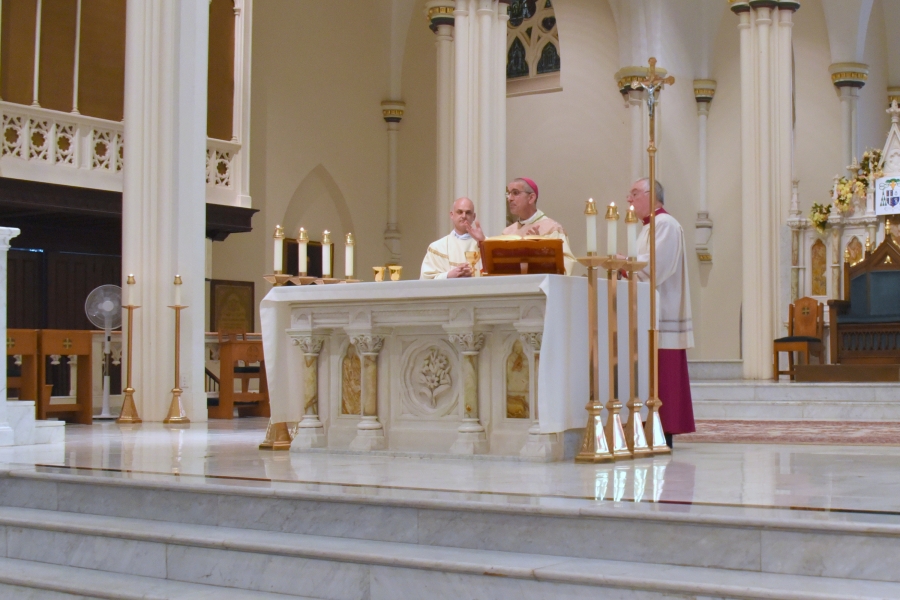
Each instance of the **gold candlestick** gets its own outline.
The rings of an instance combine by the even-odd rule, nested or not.
[[[638,395],[638,307],[637,278],[635,274],[648,265],[644,262],[639,262],[632,256],[626,263],[623,268],[629,272],[628,293],[629,301],[629,353],[628,357],[630,389],[630,398],[627,404],[629,411],[629,416],[625,426],[625,435],[627,444],[634,457],[649,456],[651,452],[647,443],[643,427],[641,412],[643,404]]]
[[[134,398],[134,390],[132,386],[133,312],[136,309],[141,307],[129,303],[124,307],[128,313],[127,343],[126,358],[127,362],[126,371],[126,387],[123,391],[124,396],[122,408],[119,416],[115,422],[119,424],[138,424],[142,422],[135,405]],[[127,281],[127,285],[133,285],[135,282],[133,275],[129,275]]]
[[[180,387],[180,312],[188,307],[177,302],[176,304],[168,307],[175,310],[174,368],[174,386],[172,390],[172,398],[167,416],[163,421],[164,424],[177,425],[189,425],[190,421],[185,412],[181,400],[181,396],[183,391]],[[182,283],[180,276],[176,276],[174,284],[179,287]],[[176,297],[181,296],[178,293]]]
[[[618,347],[617,338],[618,334],[617,309],[617,272],[627,261],[610,256],[605,259],[603,266],[607,271],[607,308],[608,330],[608,377],[609,399],[606,405],[608,414],[605,431],[609,450],[615,459],[630,458],[631,452],[626,441],[625,433],[621,418],[622,403],[618,400],[618,390],[616,385],[618,364]]]
[[[649,344],[650,390],[647,405],[649,409],[645,430],[645,434],[648,446],[654,454],[664,454],[672,452],[666,444],[659,412],[662,403],[658,397],[658,345],[659,334],[656,323],[657,308],[656,303],[656,242],[655,238],[656,194],[655,186],[656,180],[655,107],[664,85],[672,85],[676,80],[671,76],[662,79],[656,72],[656,60],[653,56],[649,60],[649,69],[647,77],[639,81],[632,82],[632,88],[647,90],[647,97],[649,120],[649,143],[648,147],[649,169],[650,217],[649,221],[650,295],[650,328],[648,332]]]

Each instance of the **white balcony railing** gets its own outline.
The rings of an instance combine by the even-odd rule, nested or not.
[[[0,101],[0,176],[35,181],[121,192],[123,188],[124,148],[124,123],[75,114]],[[207,138],[206,170],[207,202],[240,206],[244,200],[239,191],[241,143]]]

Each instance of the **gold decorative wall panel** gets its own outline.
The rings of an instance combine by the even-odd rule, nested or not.
[[[530,388],[528,359],[519,340],[516,340],[512,347],[506,362],[506,412],[508,418],[518,418],[525,419],[529,418],[529,392]]]
[[[351,415],[360,415],[360,401],[361,367],[360,358],[354,344],[349,344],[341,364],[341,413]]]
[[[826,275],[827,263],[827,254],[826,247],[822,240],[817,240],[813,244],[810,251],[812,269],[811,272],[811,296],[823,296],[827,295],[827,279]]]

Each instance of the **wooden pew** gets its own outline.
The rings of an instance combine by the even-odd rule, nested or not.
[[[91,424],[93,420],[92,359],[92,332],[71,330],[40,330],[39,335],[39,344],[40,352],[38,364],[39,372],[38,378],[40,391],[40,397],[37,405],[38,419],[42,420],[51,417],[57,417],[67,421],[83,424]],[[51,404],[50,399],[52,386],[46,384],[46,376],[45,369],[47,358],[53,355],[70,356],[78,356],[76,399],[75,403],[61,404]]]

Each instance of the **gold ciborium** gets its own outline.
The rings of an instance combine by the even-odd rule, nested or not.
[[[374,282],[380,282],[384,281],[385,267],[381,266],[377,266],[372,268],[375,275]]]
[[[480,258],[480,252],[476,250],[474,251],[466,251],[465,256],[468,263],[472,270],[472,277],[478,277],[481,275],[480,271],[476,269],[476,265]]]
[[[401,277],[402,266],[396,265],[389,265],[388,267],[390,275],[390,281],[399,281]]]

